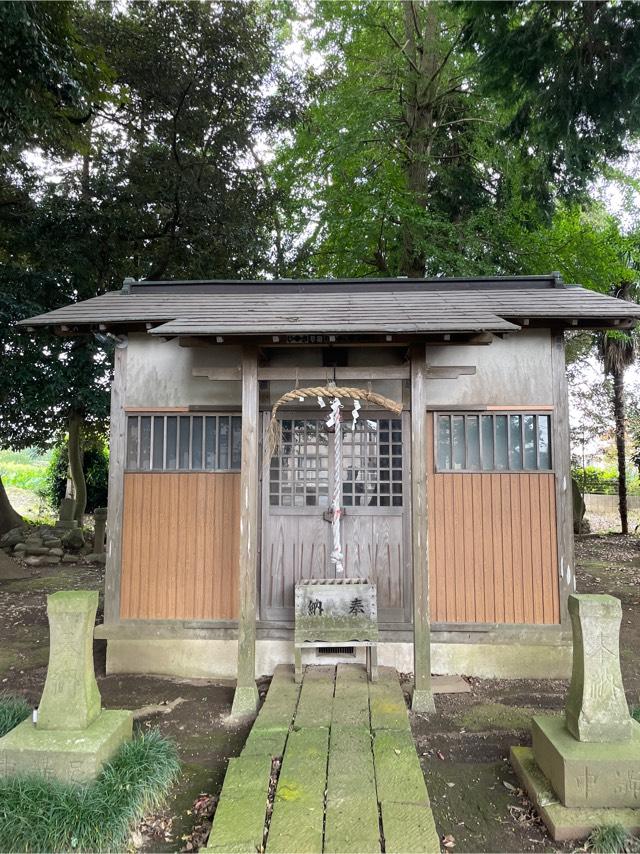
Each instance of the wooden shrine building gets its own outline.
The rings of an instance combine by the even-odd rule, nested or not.
[[[498,677],[565,677],[571,672],[567,596],[575,589],[567,391],[564,344],[565,330],[632,327],[640,316],[640,307],[564,283],[555,275],[495,279],[239,281],[126,281],[122,289],[24,321],[26,327],[50,326],[63,335],[109,334],[116,344],[112,392],[108,535],[104,621],[95,636],[107,639],[107,671],[238,678],[239,687],[255,692],[254,676],[270,673],[279,662],[292,662],[294,585],[299,579],[331,575],[329,498],[339,478],[343,509],[342,528],[345,575],[370,578],[377,586],[380,663],[415,672],[418,691],[429,691],[429,672]],[[338,473],[327,434],[326,413],[313,398],[294,399],[278,409],[282,438],[271,460],[264,452],[264,440],[275,401],[295,388],[326,387],[333,383],[379,394],[397,404],[395,412],[363,401],[355,428],[351,429],[351,401],[345,399],[342,465]]]

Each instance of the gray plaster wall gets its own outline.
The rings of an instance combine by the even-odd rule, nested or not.
[[[551,370],[551,338],[549,330],[528,330],[508,335],[503,339],[495,339],[490,345],[450,346],[427,346],[427,362],[433,366],[456,365],[476,365],[476,375],[463,375],[455,380],[429,379],[427,387],[428,405],[470,405],[479,404],[509,406],[528,405],[553,405],[553,396]]]
[[[146,408],[209,405],[241,406],[241,382],[212,381],[205,377],[193,377],[192,368],[219,367],[228,367],[240,364],[240,348],[231,346],[191,347],[181,347],[176,340],[162,341],[143,333],[130,335],[127,365],[126,406]]]
[[[434,366],[459,365],[476,367],[476,375],[463,375],[456,379],[429,379],[427,388],[429,405],[548,405],[553,404],[551,374],[551,338],[548,330],[528,330],[495,340],[487,346],[472,345],[468,346],[446,345],[427,347],[427,362]],[[241,402],[241,382],[215,381],[191,375],[193,368],[226,367],[240,365],[240,347],[214,344],[210,347],[180,347],[177,340],[163,341],[143,333],[130,334],[127,365],[126,406],[147,408],[204,405],[239,406]],[[292,381],[273,381],[270,385],[270,403],[295,386],[295,366],[318,366],[318,378],[298,380],[300,386],[323,384],[332,376],[332,370],[323,366],[320,348],[309,347],[272,352],[270,366],[291,366]],[[400,360],[398,355],[381,348],[355,348],[350,352],[349,365],[373,366]],[[398,401],[402,400],[402,381],[352,381],[348,385],[360,385]]]

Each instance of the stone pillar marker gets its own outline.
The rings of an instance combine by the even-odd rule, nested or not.
[[[98,603],[98,591],[62,591],[48,596],[47,609],[50,628],[50,647],[48,671],[38,712],[37,729],[42,730],[62,730],[85,729],[99,717],[101,710],[101,699],[94,673],[93,656],[93,631]]]
[[[34,774],[67,782],[86,782],[95,778],[124,742],[132,739],[133,713],[125,710],[103,710],[93,664],[93,633],[98,600],[98,591],[62,591],[48,596],[47,610],[50,626],[50,649],[48,670],[36,723],[29,718],[16,726],[0,740],[0,777]]]
[[[566,705],[566,725],[572,736],[581,742],[597,742],[601,743],[629,741],[633,735],[634,727],[626,700],[620,667],[619,650],[619,636],[622,614],[621,602],[613,596],[571,594],[569,598],[568,605],[573,631],[573,662],[572,677]]]
[[[631,718],[626,701],[619,660],[619,634],[622,611],[620,600],[608,595],[572,594],[567,598],[573,633],[573,670],[564,715],[535,715],[532,720],[532,747],[511,747],[511,763],[555,841],[586,838],[597,825],[620,824],[635,834],[640,826],[640,724]]]
[[[99,554],[104,553],[105,547],[105,532],[107,516],[107,508],[95,508],[94,513],[94,553]]]
[[[74,498],[63,498],[59,507],[59,517],[55,525],[56,528],[65,529],[69,529],[77,527],[77,522],[74,517],[76,503]]]

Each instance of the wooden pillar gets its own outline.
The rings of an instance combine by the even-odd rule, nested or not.
[[[434,712],[435,708],[431,685],[431,666],[430,643],[428,531],[427,480],[427,446],[426,353],[424,345],[412,347],[411,354],[411,516],[413,583],[414,663],[414,689],[411,709],[418,712]]]
[[[126,454],[126,420],[125,405],[128,341],[126,336],[122,336],[116,345],[114,353],[114,371],[111,392],[108,494],[107,527],[107,543],[105,577],[104,624],[112,624],[120,621],[120,599],[123,513],[124,495],[124,474]]]
[[[575,574],[572,489],[571,480],[569,409],[566,369],[564,334],[560,332],[552,332],[551,341],[551,356],[553,396],[554,409],[552,423],[552,462],[555,474],[559,587],[561,623],[568,626],[568,595],[575,591]]]
[[[259,397],[256,347],[244,346],[242,357],[242,440],[240,517],[239,591],[238,655],[237,684],[231,714],[239,717],[256,713],[258,702],[258,693],[255,678],[256,606],[257,563],[258,559],[258,517],[259,451],[258,434],[259,426]]]

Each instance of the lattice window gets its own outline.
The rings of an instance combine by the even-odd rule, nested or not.
[[[550,414],[510,412],[506,413],[449,413],[436,415],[436,459],[438,471],[548,471],[552,469],[550,431],[551,423]]]
[[[328,507],[330,502],[329,489],[329,445],[326,425],[323,419],[282,419],[282,440],[279,452],[272,458],[270,468],[270,506],[291,507]]]
[[[364,419],[357,423],[355,431],[349,430],[349,421],[345,422],[344,434],[342,500],[343,506],[399,507],[403,504],[402,419],[382,419],[376,420]]]
[[[127,416],[127,436],[126,469],[132,471],[239,471],[241,463],[241,417],[230,415],[208,415],[188,414],[184,415],[144,414]]]

